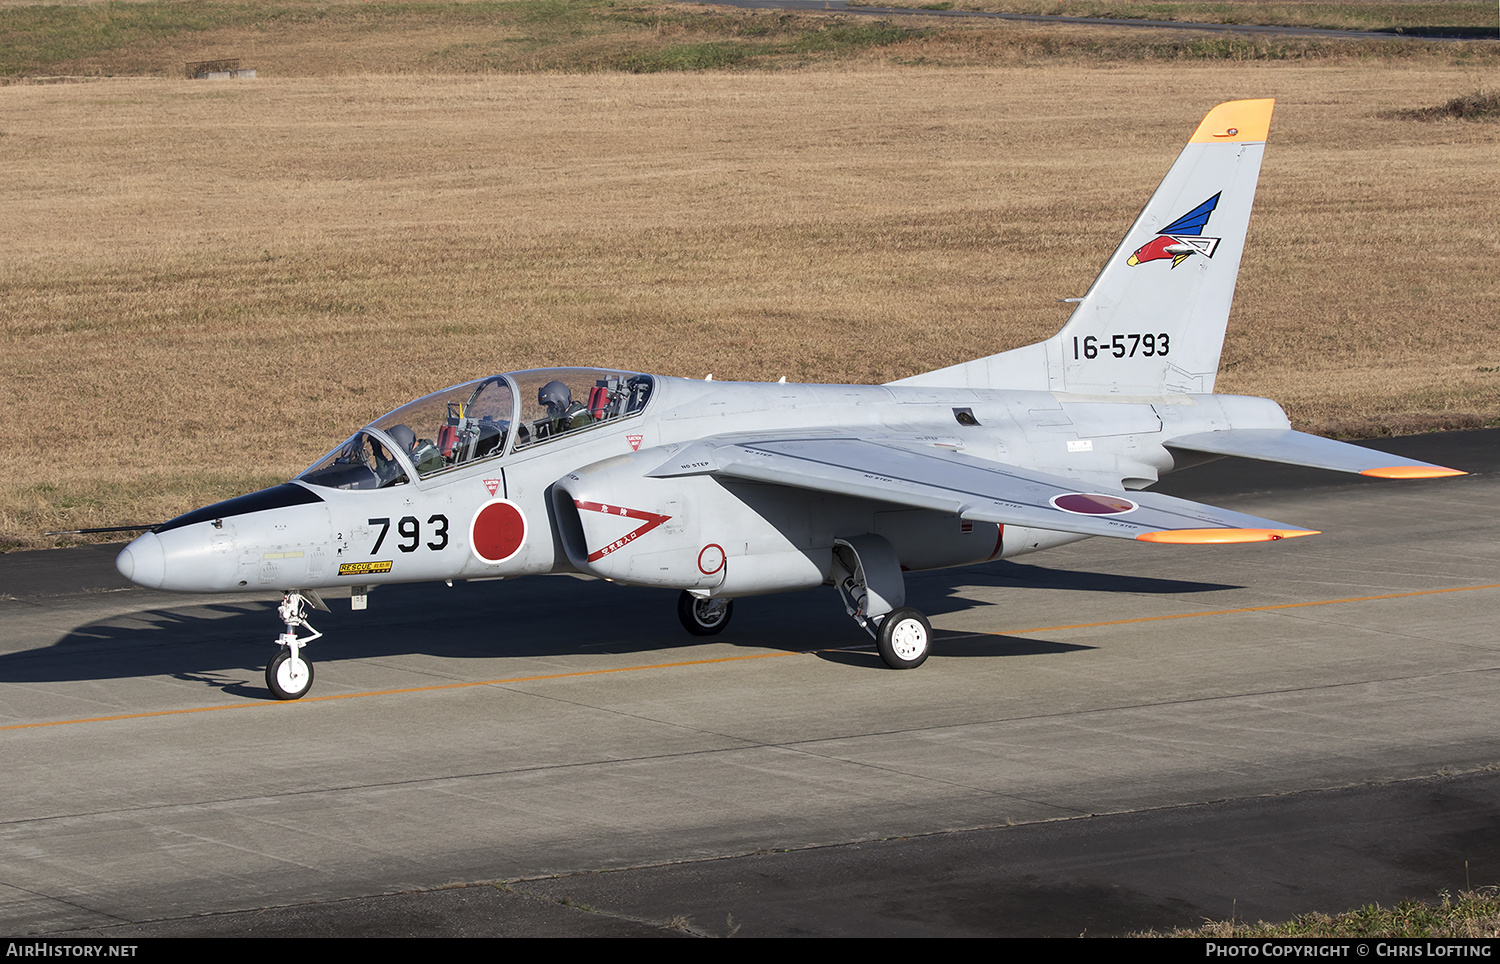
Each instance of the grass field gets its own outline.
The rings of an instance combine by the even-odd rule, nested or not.
[[[988,42],[1019,59],[978,67],[933,66],[959,47],[920,39],[897,64],[886,47],[850,46],[832,61],[794,69],[635,73],[619,70],[358,73],[351,58],[368,43],[308,29],[300,42],[325,52],[312,74],[232,82],[186,81],[166,70],[74,83],[15,82],[0,88],[0,251],[0,546],[47,546],[42,530],[150,521],[289,477],[366,421],[411,397],[482,373],[550,364],[597,364],[695,377],[880,382],[1046,337],[1067,318],[1060,298],[1081,294],[1206,109],[1225,98],[1279,98],[1219,389],[1278,398],[1301,428],[1358,435],[1500,422],[1500,346],[1495,265],[1500,246],[1499,126],[1492,120],[1413,120],[1401,114],[1492,86],[1493,61],[1422,43],[1396,57],[1355,51],[1280,62],[1097,58],[1069,45],[1088,31],[992,30]],[[279,43],[195,47],[175,41],[174,59],[240,55],[251,68],[298,59]]]

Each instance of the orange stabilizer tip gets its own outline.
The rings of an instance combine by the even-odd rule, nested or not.
[[[1366,469],[1359,473],[1364,476],[1388,479],[1420,479],[1449,477],[1467,475],[1467,472],[1439,466],[1394,466]]]
[[[1267,138],[1274,103],[1273,99],[1235,101],[1221,104],[1208,113],[1191,138],[1191,143],[1252,142],[1264,142]]]
[[[1257,529],[1215,528],[1211,529],[1194,529],[1172,530],[1144,533],[1135,537],[1139,541],[1170,544],[1225,544],[1270,541],[1319,534],[1317,530],[1297,529]]]

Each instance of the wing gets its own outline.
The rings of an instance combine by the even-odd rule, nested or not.
[[[680,451],[648,475],[658,478],[701,474],[808,489],[951,513],[964,519],[1142,541],[1180,543],[1252,542],[1315,534],[1314,531],[1154,493],[1128,492],[1113,486],[1083,487],[1077,481],[957,453],[913,439],[830,437],[738,437],[701,440]]]

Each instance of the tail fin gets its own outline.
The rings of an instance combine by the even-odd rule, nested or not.
[[[1212,393],[1274,101],[1268,99],[1227,102],[1210,111],[1062,330],[1048,341],[897,381],[897,385],[1027,389],[1090,393]]]

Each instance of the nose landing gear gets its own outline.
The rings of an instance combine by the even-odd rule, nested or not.
[[[310,602],[315,608],[328,611],[316,593],[290,591],[285,592],[277,612],[287,628],[276,640],[282,649],[267,666],[265,676],[268,688],[278,700],[294,700],[303,696],[310,690],[314,675],[312,664],[301,657],[301,650],[304,645],[323,636],[306,621],[305,608]],[[312,635],[298,638],[296,631],[305,627]]]

